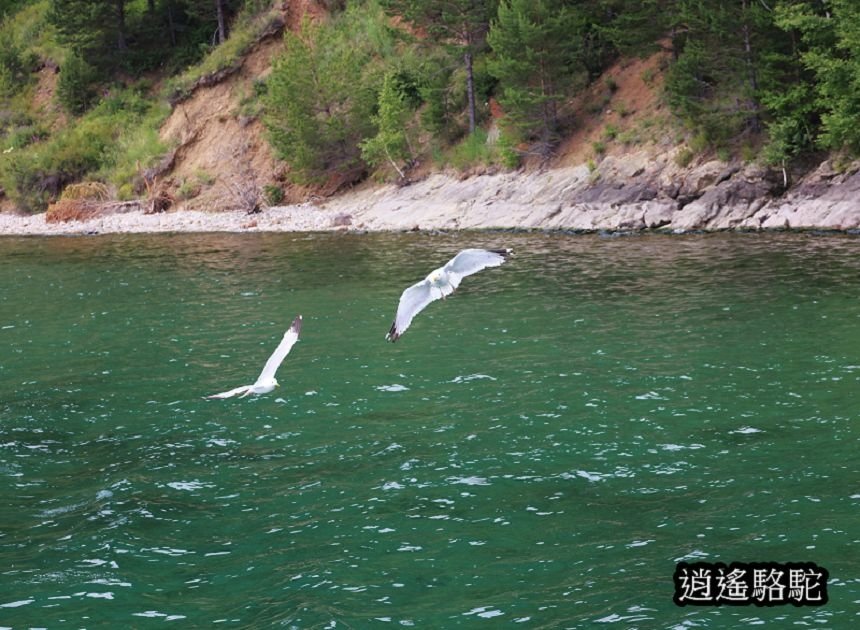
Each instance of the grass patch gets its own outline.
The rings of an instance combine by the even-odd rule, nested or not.
[[[653,86],[656,76],[656,72],[654,68],[648,68],[643,70],[640,77],[645,85],[651,87]]]
[[[455,145],[444,155],[444,159],[447,164],[460,171],[465,171],[473,167],[493,165],[499,163],[499,154],[495,147],[487,143],[487,133],[481,129],[477,129],[474,133],[465,137],[462,141]]]
[[[753,162],[758,158],[758,153],[755,147],[747,143],[744,143],[741,148],[741,158],[744,163],[748,164]]]
[[[8,153],[0,153],[0,181],[9,197],[25,212],[43,212],[51,202],[57,199],[65,186],[88,175],[114,186],[123,198],[127,198],[137,192],[135,184],[140,170],[156,163],[168,148],[158,139],[158,129],[167,114],[166,107],[146,100],[141,94],[133,90],[117,90],[113,95],[60,131],[49,138],[29,143]]]
[[[277,206],[281,205],[285,197],[283,189],[280,186],[272,184],[266,184],[263,188],[263,195],[265,203],[269,206]]]
[[[618,134],[617,140],[626,146],[636,145],[641,144],[642,140],[641,133],[637,128],[633,127]]]
[[[208,75],[213,75],[241,63],[242,58],[267,30],[271,28],[280,19],[279,12],[271,3],[258,1],[248,2],[233,22],[232,29],[227,40],[212,49],[201,62],[166,82],[165,92],[172,101],[180,101],[188,97],[199,80]]]
[[[684,147],[675,154],[674,159],[675,164],[680,167],[683,168],[687,167],[692,161],[694,157],[695,153],[688,147]]]
[[[610,123],[605,126],[602,134],[602,138],[607,141],[614,140],[618,136],[619,132],[618,128],[614,125]]]

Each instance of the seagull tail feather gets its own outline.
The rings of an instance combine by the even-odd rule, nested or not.
[[[396,329],[396,322],[392,324],[392,325],[389,331],[385,337],[386,340],[392,342],[396,342],[400,335]]]

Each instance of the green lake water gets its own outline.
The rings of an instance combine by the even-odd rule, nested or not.
[[[469,233],[384,235],[233,234],[0,239],[0,627],[124,627],[451,628],[631,628],[860,627],[860,241],[857,237],[799,234],[600,237],[556,234]],[[675,606],[672,575],[680,560],[813,562],[829,570],[829,603],[821,607]],[[467,278],[452,298],[429,306],[396,345],[384,341],[401,291],[465,247],[507,247],[517,252],[508,264]],[[303,336],[279,370],[280,389],[255,399],[204,400],[202,396],[252,382],[294,316],[304,315]]]

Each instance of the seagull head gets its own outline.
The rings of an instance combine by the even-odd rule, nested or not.
[[[430,282],[434,285],[438,286],[444,282],[444,273],[442,269],[436,269],[429,274],[428,278]]]
[[[272,391],[279,386],[278,381],[273,377],[263,379],[254,384],[253,389],[254,393],[259,394],[268,393]]]

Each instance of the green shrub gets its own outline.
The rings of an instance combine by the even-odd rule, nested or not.
[[[655,70],[652,68],[648,68],[643,70],[640,77],[645,84],[650,87],[653,83],[655,78]]]
[[[23,210],[32,212],[43,211],[65,186],[86,176],[114,184],[127,197],[129,186],[133,189],[140,170],[156,163],[166,148],[158,137],[158,128],[165,115],[165,110],[160,107],[149,107],[139,94],[128,90],[117,90],[114,94],[78,119],[73,124],[49,138],[37,127],[19,130],[11,138],[20,138],[26,133],[36,136],[18,140],[20,147],[7,154],[0,154],[0,181],[10,198]]]
[[[370,9],[351,7],[330,23],[304,23],[300,34],[289,32],[285,35],[286,53],[274,62],[265,99],[265,121],[275,153],[291,166],[290,175],[298,183],[311,183],[335,176],[342,181],[355,181],[367,170],[360,151],[362,142],[376,135],[377,129],[373,119],[385,70],[384,60],[394,53],[394,43],[385,14],[375,5]]]
[[[83,113],[93,104],[97,95],[95,84],[98,77],[98,71],[77,55],[69,55],[66,61],[61,68],[56,90],[56,96],[61,105],[70,113],[76,115]]]
[[[269,206],[276,206],[281,205],[285,197],[283,189],[280,186],[272,184],[266,184],[263,188],[263,195],[265,203]]]
[[[636,128],[631,128],[623,132],[619,133],[617,137],[618,141],[625,145],[637,145],[641,143],[642,139],[640,131]]]
[[[755,161],[757,157],[757,152],[755,148],[749,144],[744,144],[741,148],[741,159],[746,163],[751,163]]]
[[[177,195],[179,199],[186,200],[193,198],[200,194],[200,186],[199,182],[189,179],[183,178],[180,183],[177,189]]]
[[[608,140],[613,140],[617,137],[619,132],[617,127],[610,123],[605,126],[602,135],[603,139]]]
[[[517,150],[513,140],[508,134],[502,132],[496,145],[498,151],[500,160],[503,166],[508,169],[516,169],[520,164],[521,158],[520,154]]]
[[[203,169],[199,168],[194,170],[194,176],[201,185],[210,186],[215,182],[215,177],[210,174]]]
[[[402,164],[411,158],[411,144],[409,140],[407,118],[411,115],[396,76],[390,72],[385,75],[378,99],[377,114],[372,117],[377,129],[376,135],[366,139],[360,143],[362,158],[370,165],[376,168],[390,165],[400,177],[404,176]]]
[[[63,182],[57,179],[49,178],[38,162],[36,155],[29,151],[14,151],[10,154],[4,155],[0,161],[0,183],[4,189],[6,194],[16,205],[21,211],[34,213],[45,210],[49,202],[59,194]]]
[[[48,137],[49,132],[40,125],[29,122],[19,126],[15,126],[8,132],[3,144],[4,149],[20,150],[35,142],[38,142]]]
[[[4,97],[8,97],[21,90],[28,80],[27,68],[19,50],[13,45],[8,45],[0,46],[0,98]]]
[[[449,164],[458,170],[463,171],[476,166],[488,165],[493,163],[495,158],[493,150],[487,143],[487,134],[482,129],[478,129],[475,133],[464,138],[461,142],[454,146],[449,154],[448,159]]]
[[[419,116],[422,129],[441,141],[450,142],[464,134],[464,127],[457,115],[465,105],[465,91],[460,89],[453,71],[456,63],[443,51],[436,51],[435,55],[428,57],[419,71],[423,73],[419,78],[419,96],[424,103]]]
[[[708,135],[702,132],[693,136],[689,142],[690,148],[695,154],[699,154],[708,150],[711,146],[711,141]]]
[[[684,168],[688,166],[692,161],[695,154],[689,147],[684,147],[677,152],[674,157],[674,161],[679,167]]]

